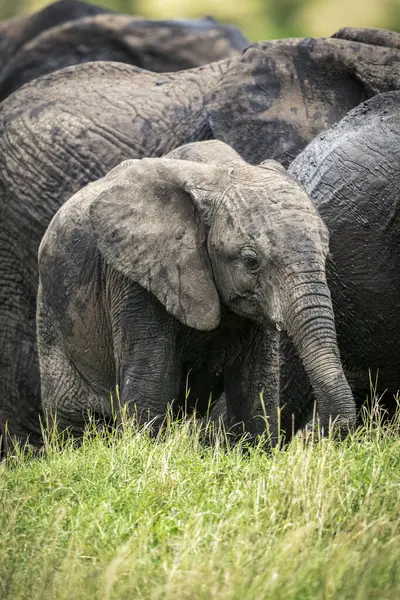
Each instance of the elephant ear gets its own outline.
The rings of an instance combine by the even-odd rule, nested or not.
[[[186,325],[199,330],[212,330],[218,326],[220,319],[220,303],[206,249],[206,238],[201,219],[204,212],[210,211],[213,191],[226,172],[218,173],[215,167],[190,162],[164,159],[143,159],[126,161],[114,169],[102,180],[88,187],[89,198],[87,217],[99,250],[106,262],[127,277],[138,283],[156,296],[170,314]]]

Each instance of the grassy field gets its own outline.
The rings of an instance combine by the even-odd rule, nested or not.
[[[163,440],[152,441],[146,432],[127,430],[120,435],[88,436],[79,449],[68,444],[61,453],[54,445],[42,459],[16,458],[0,468],[0,596],[1,600],[116,599],[242,599],[395,599],[400,598],[400,439],[394,428],[370,427],[342,443],[326,439],[314,444],[297,438],[286,451],[275,451],[271,457],[257,447],[246,454],[241,446],[228,450],[219,443],[204,445],[194,424],[173,425]]]

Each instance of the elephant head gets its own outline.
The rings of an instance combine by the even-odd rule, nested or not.
[[[219,326],[221,318],[221,303],[236,313],[274,331],[285,329],[293,341],[315,391],[321,423],[327,427],[331,418],[354,424],[355,404],[340,362],[330,293],[326,282],[325,263],[328,250],[328,231],[306,194],[276,161],[266,161],[259,166],[249,165],[234,151],[221,142],[211,141],[186,146],[161,159],[147,159],[126,161],[114,169],[102,180],[88,186],[61,209],[57,218],[78,201],[84,225],[91,233],[105,262],[154,294],[170,314],[187,326],[207,332]],[[51,232],[51,227],[42,241],[41,252]]]

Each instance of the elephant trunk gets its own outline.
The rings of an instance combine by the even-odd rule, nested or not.
[[[295,346],[309,378],[316,397],[318,414],[321,426],[327,433],[330,423],[336,422],[343,433],[355,424],[356,416],[355,402],[351,390],[344,373],[339,354],[330,292],[326,280],[325,271],[320,267],[310,270],[310,264],[307,269],[286,274],[284,286],[283,318],[285,327]]]

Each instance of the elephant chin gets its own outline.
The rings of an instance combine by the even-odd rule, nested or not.
[[[244,297],[240,296],[236,296],[229,300],[229,307],[237,314],[245,318],[250,319],[257,322],[261,324],[266,324],[266,317],[264,312],[260,310],[259,303],[254,300]],[[268,321],[266,325],[270,325],[270,321]]]

